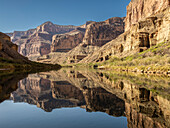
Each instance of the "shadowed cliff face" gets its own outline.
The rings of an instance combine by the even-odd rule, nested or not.
[[[11,100],[14,100],[14,102],[24,102],[35,105],[39,107],[48,112],[51,112],[53,109],[65,107],[77,107],[85,108],[87,112],[97,111],[104,112],[115,117],[126,116],[127,118],[129,128],[134,128],[138,127],[145,128],[164,128],[169,127],[170,117],[170,111],[169,107],[170,103],[169,90],[170,92],[169,83],[169,79],[167,78],[141,76],[137,76],[132,74],[122,74],[104,71],[91,71],[85,70],[65,69],[61,69],[63,70],[46,72],[35,74],[30,75],[26,78],[22,80],[18,83],[18,89],[11,94]],[[10,92],[7,92],[8,98]]]
[[[14,74],[4,76],[2,75],[1,75],[3,72],[4,71],[0,71],[0,98],[0,103],[4,101],[5,100],[10,98],[12,92],[16,90],[18,87],[18,82],[25,77],[27,77],[27,74],[18,74],[12,75]]]
[[[0,32],[0,57],[3,58],[14,60],[19,60],[21,62],[25,62],[29,63],[28,59],[25,57],[21,55],[17,52],[18,48],[18,47],[17,45],[12,43],[10,37],[5,34]]]

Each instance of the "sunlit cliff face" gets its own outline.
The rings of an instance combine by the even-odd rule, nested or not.
[[[134,24],[141,20],[143,19],[141,18],[145,18],[157,13],[165,9],[169,6],[169,1],[167,0],[146,0],[148,1],[142,0],[132,0],[128,6],[127,7],[127,15],[125,20],[126,24],[125,27],[126,31]]]

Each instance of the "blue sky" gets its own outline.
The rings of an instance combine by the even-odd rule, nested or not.
[[[122,17],[126,16],[126,7],[130,1],[131,0],[0,0],[0,31],[3,32],[11,32],[15,30],[19,31],[20,30],[26,30],[32,28],[34,28],[43,23],[47,21],[50,21],[56,24],[67,25],[79,25],[83,24],[87,21],[91,20],[96,21],[102,21],[107,19],[111,17]]]

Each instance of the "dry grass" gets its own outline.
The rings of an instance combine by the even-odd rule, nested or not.
[[[170,71],[170,42],[166,42],[168,43],[162,43],[152,47],[149,49],[143,52],[130,56],[129,56],[122,58],[113,57],[111,58],[107,61],[101,63],[97,63],[97,65],[106,67],[107,68],[120,68],[131,69],[136,68],[144,70],[148,69],[148,68],[152,70],[169,71]]]

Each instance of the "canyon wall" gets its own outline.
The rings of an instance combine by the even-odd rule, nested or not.
[[[163,42],[169,42],[170,38],[170,16],[169,9],[170,4],[169,0],[132,0],[127,7],[127,14],[126,18],[114,17],[102,22],[87,21],[86,24],[79,26],[65,25],[57,25],[50,22],[46,22],[35,29],[31,29],[25,32],[20,32],[8,33],[11,37],[15,44],[19,45],[19,53],[27,57],[32,60],[48,63],[81,63],[96,62],[108,60],[112,56],[123,57],[144,51],[153,46]],[[0,46],[1,49],[1,43]]]
[[[77,63],[83,59],[90,54],[92,54],[98,50],[101,47],[110,41],[114,39],[124,32],[124,18],[116,17],[114,17],[102,22],[97,22],[89,21],[84,25],[79,28],[68,33],[62,34],[58,34],[53,36],[52,47],[52,53],[46,56],[39,57],[38,59],[40,62],[51,63]],[[59,55],[59,52],[68,52],[66,53],[60,53]]]
[[[66,33],[75,29],[76,27],[72,25],[58,25],[51,23],[53,22],[47,21],[49,22],[46,22],[43,24],[37,27],[36,31],[39,33],[48,33],[54,35],[55,34],[59,34]]]
[[[54,24],[51,22],[45,22],[45,23],[39,26],[35,29],[31,29],[27,31],[14,31],[14,33],[8,33],[8,34],[11,38],[13,42],[19,46],[18,51],[21,54],[27,57],[31,60],[32,60],[36,61],[39,56],[42,56],[47,54],[51,52],[51,48],[52,38],[55,34],[62,34],[67,33],[71,31],[76,29],[77,27],[70,25],[66,26],[62,25],[58,25]]]
[[[168,2],[164,2],[167,6],[166,5],[164,9],[154,13],[155,14],[148,16],[150,17],[143,17],[143,18],[139,20],[139,18],[134,24],[131,20],[131,24],[128,29],[127,24],[129,24],[127,20],[128,16],[127,16],[125,22],[127,30],[117,38],[111,41],[99,49],[98,52],[95,52],[92,54],[83,59],[80,63],[95,62],[103,61],[107,60],[112,56],[123,57],[144,51],[145,50],[146,50],[152,46],[158,45],[160,43],[169,43],[170,39],[170,12],[169,14],[170,9],[169,4],[166,4]],[[133,1],[130,4],[132,7],[133,3],[132,5]],[[158,4],[161,4],[160,0]],[[148,5],[143,5],[146,6]]]
[[[167,8],[170,4],[170,1],[168,0],[131,0],[131,1],[127,7],[127,13],[125,21],[125,31],[129,30],[133,24],[135,24],[144,18],[148,17],[152,15],[160,12]]]
[[[54,52],[67,52],[69,51],[81,43],[82,43],[84,37],[85,29],[81,28],[77,28],[77,29],[72,31],[68,33],[62,34],[57,34],[52,37],[52,42],[51,51]]]
[[[87,24],[87,28],[84,39],[83,40],[84,43],[88,45],[97,46],[101,47],[102,46],[108,42],[116,38],[116,37],[124,32],[124,21],[123,23],[124,18],[114,17],[112,18],[111,18],[105,21],[101,22],[94,22],[88,25]]]
[[[24,38],[28,38],[26,37],[32,34],[37,30],[35,29],[31,29],[27,31],[15,31],[12,33],[6,33],[7,35],[11,37],[11,41],[14,42],[21,38],[21,37]]]

